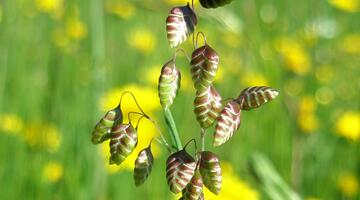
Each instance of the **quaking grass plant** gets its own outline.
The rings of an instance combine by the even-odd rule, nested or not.
[[[136,187],[142,185],[150,175],[154,161],[151,149],[151,144],[154,139],[164,146],[170,154],[166,163],[166,176],[170,191],[176,194],[182,192],[181,200],[193,200],[204,199],[203,186],[207,187],[212,193],[219,194],[222,186],[222,175],[219,156],[212,152],[206,151],[204,143],[207,129],[215,124],[215,131],[213,135],[213,147],[221,146],[231,138],[239,128],[241,119],[241,111],[248,111],[259,107],[272,100],[278,95],[278,91],[270,87],[264,86],[253,86],[243,89],[237,97],[224,99],[213,85],[213,81],[217,71],[220,58],[219,54],[208,44],[204,32],[194,33],[198,21],[193,2],[189,4],[172,8],[166,20],[166,30],[170,47],[175,48],[179,46],[192,35],[194,48],[190,59],[183,49],[177,49],[171,59],[165,63],[161,70],[158,86],[158,92],[169,134],[171,140],[170,145],[162,134],[159,128],[160,138],[153,138],[148,147],[140,151],[135,162],[134,179]],[[96,125],[91,140],[94,145],[110,140],[109,145],[111,155],[108,163],[120,165],[133,151],[137,145],[138,139],[137,131],[140,120],[144,118],[154,123],[158,127],[156,123],[139,106],[134,95],[129,90],[121,96],[119,105],[105,114]],[[196,144],[196,140],[192,139],[183,147],[170,108],[177,96],[181,81],[181,73],[176,64],[176,55],[182,51],[188,59],[191,71],[192,79],[196,92],[194,102],[194,113],[200,126],[200,137],[201,149],[194,155],[189,154],[186,150],[187,145],[192,141]],[[130,94],[133,98],[141,112],[128,112],[129,123],[123,123],[123,113],[121,107],[121,101],[124,94]],[[200,4],[205,8],[216,8],[229,3],[233,0],[200,0]],[[130,114],[142,115],[135,126],[130,120]],[[204,44],[198,48],[198,35],[203,35]]]

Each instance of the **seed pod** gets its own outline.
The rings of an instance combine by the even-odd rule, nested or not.
[[[202,92],[198,91],[196,92],[196,96],[194,102],[194,110],[196,117],[197,120],[202,128],[206,128],[212,125],[219,115],[222,105],[221,100],[221,96],[213,86],[209,86],[206,90]]]
[[[190,8],[189,3],[185,6],[172,8],[172,9],[166,20],[166,23],[167,37],[171,48],[176,47],[185,41],[190,34],[193,33],[197,24],[197,17],[194,11]]]
[[[223,6],[232,2],[232,0],[200,0],[200,5],[201,3],[202,7],[207,8],[216,8],[222,6]]]
[[[222,186],[222,176],[220,164],[219,159],[217,155],[209,151],[204,151],[200,153],[200,172],[203,179],[204,185],[213,193],[217,195],[220,191]]]
[[[178,90],[180,87],[181,74],[179,70],[177,69],[175,65],[174,60],[171,60],[164,65],[161,71],[160,78],[159,76],[158,92],[160,100],[161,105],[165,108],[171,106],[177,94]]]
[[[120,105],[112,110],[108,111],[105,115],[96,125],[92,133],[92,137],[91,140],[93,144],[97,144],[101,143],[106,140],[110,138],[110,135],[111,129],[115,123],[115,122],[120,123],[122,123],[122,117],[123,119],[121,108],[120,110]]]
[[[177,152],[170,155],[167,161],[166,165],[166,173],[168,185],[170,186],[170,190],[174,193],[178,193],[184,189],[190,181],[194,174],[195,173],[196,163],[193,157],[190,155],[184,150],[181,150]]]
[[[227,103],[227,104],[221,112],[220,115],[217,120],[217,124],[215,130],[213,145],[216,146],[220,146],[231,138],[236,130],[239,128],[240,124],[240,117],[241,111],[240,106],[236,101],[232,100]]]
[[[120,165],[133,151],[137,145],[138,139],[137,132],[135,128],[130,124],[117,124],[119,125],[115,125],[112,129],[111,138],[109,146],[110,146],[110,152],[111,154],[109,162],[111,164],[115,164]]]
[[[134,175],[134,179],[136,187],[137,186],[139,186],[143,184],[150,174],[152,169],[153,163],[153,154],[152,154],[150,146],[140,151],[137,158],[135,162]]]
[[[279,93],[277,90],[270,87],[264,86],[255,86],[253,87],[249,87],[244,89],[236,100],[241,106],[241,109],[245,110],[249,110],[260,107],[261,106],[277,97]]]
[[[205,44],[205,45],[195,50],[192,54],[192,58],[190,63],[191,65],[191,69],[192,79],[194,83],[194,86],[196,90],[202,92],[208,88],[212,83],[218,69],[219,57],[215,50],[212,49],[209,45]]]
[[[201,175],[199,172],[200,171],[196,171],[190,182],[185,188],[182,192],[183,192],[181,199],[182,200],[199,200],[200,197],[203,192],[203,183]]]

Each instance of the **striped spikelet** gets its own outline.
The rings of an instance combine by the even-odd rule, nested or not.
[[[205,8],[216,8],[222,6],[223,6],[232,2],[232,0],[200,0],[200,4]]]
[[[122,111],[120,110],[120,106],[119,106],[114,109],[107,112],[103,118],[97,123],[92,133],[92,137],[91,140],[93,144],[97,144],[101,143],[106,140],[110,138],[110,136],[111,128],[114,126],[115,122],[120,123],[122,123]]]
[[[200,167],[199,167],[201,175],[203,179],[204,184],[211,192],[215,194],[219,194],[220,191],[222,186],[222,174],[219,159],[217,155],[209,151],[204,151],[200,153]]]
[[[159,96],[161,105],[165,108],[171,106],[174,101],[175,98],[180,87],[181,74],[179,70],[177,69],[173,60],[171,60],[162,67],[161,73],[159,78],[158,91]]]
[[[196,96],[194,102],[194,110],[196,117],[197,120],[202,128],[206,128],[212,125],[219,115],[222,105],[221,100],[221,96],[213,86],[209,86],[205,91],[201,92],[197,91]]]
[[[138,141],[138,138],[136,129],[130,124],[117,124],[119,125],[115,125],[112,129],[111,138],[109,146],[110,146],[110,152],[111,154],[109,162],[111,164],[115,164],[119,165],[120,164],[132,153],[136,146]]]
[[[244,89],[236,100],[241,106],[241,109],[245,110],[249,110],[260,107],[261,106],[277,97],[279,93],[277,90],[270,87],[264,86],[255,86],[253,87],[249,87]]]
[[[137,158],[135,162],[134,175],[134,179],[136,187],[137,186],[139,186],[143,184],[150,174],[152,169],[154,159],[153,158],[153,154],[152,154],[150,146],[140,151]]]
[[[240,105],[234,100],[230,100],[221,112],[217,120],[218,121],[215,130],[213,145],[216,146],[220,146],[231,138],[236,130],[239,128],[240,124],[240,116],[241,112]]]
[[[166,23],[167,37],[171,48],[176,47],[185,41],[190,34],[194,32],[196,24],[197,24],[197,17],[194,11],[190,8],[189,4],[185,5],[187,6],[178,7],[174,7],[170,12],[166,20]]]
[[[166,171],[167,181],[171,191],[176,194],[183,190],[185,188],[192,178],[195,172],[196,164],[195,159],[184,150],[181,150],[177,152],[170,155],[166,163]]]
[[[195,50],[192,54],[192,58],[190,63],[191,65],[191,69],[192,79],[194,83],[194,86],[196,90],[202,92],[206,90],[212,83],[218,69],[219,57],[215,50],[212,49],[209,45],[205,44],[205,45]]]
[[[199,171],[197,169],[195,173],[190,182],[182,192],[182,198],[181,196],[180,200],[199,200],[199,199],[203,193],[203,183],[201,175]]]

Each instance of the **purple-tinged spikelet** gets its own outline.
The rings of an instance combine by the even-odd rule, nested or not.
[[[168,185],[170,186],[170,190],[174,193],[178,193],[184,189],[190,181],[194,174],[195,173],[196,163],[193,157],[190,155],[184,150],[181,150],[177,152],[170,155],[166,163],[166,174]]]
[[[216,8],[218,7],[223,6],[232,2],[234,0],[200,0],[200,4],[205,8]]]
[[[176,47],[185,41],[190,34],[194,32],[196,24],[197,24],[197,17],[194,11],[190,8],[189,3],[185,6],[172,8],[166,20],[166,23],[167,37],[171,48]]]
[[[202,128],[206,128],[212,125],[214,122],[218,117],[222,107],[221,98],[220,94],[217,91],[213,86],[209,86],[205,91],[201,92],[197,91],[196,96],[194,102],[194,110],[196,117],[197,120]]]
[[[213,193],[218,195],[220,191],[222,186],[222,174],[219,159],[217,155],[209,151],[204,151],[200,153],[200,165],[199,167],[201,175],[202,176],[204,185]]]
[[[203,183],[201,175],[199,171],[197,169],[195,173],[190,182],[185,188],[182,192],[183,193],[181,198],[179,199],[182,200],[199,200],[199,199],[203,193]]]
[[[232,100],[227,103],[227,104],[223,109],[220,114],[217,120],[214,137],[213,145],[216,146],[220,146],[231,138],[236,130],[239,128],[240,124],[240,117],[241,111],[240,106],[236,101]]]
[[[249,87],[244,89],[236,100],[241,106],[242,111],[243,110],[249,110],[260,107],[261,106],[277,97],[279,93],[277,90],[267,86],[255,86],[253,87]]]
[[[153,163],[154,161],[150,146],[140,151],[137,158],[135,162],[134,174],[133,178],[134,176],[135,185],[138,186],[142,185],[146,180],[150,174],[152,170]]]
[[[112,129],[111,138],[109,146],[110,146],[110,152],[111,154],[109,163],[111,164],[115,164],[119,165],[132,153],[136,146],[138,141],[138,138],[136,129],[130,124],[117,124],[119,125],[115,125]]]
[[[196,90],[202,92],[208,88],[212,83],[218,69],[219,57],[215,50],[210,47],[209,45],[205,44],[205,45],[195,50],[192,54],[192,58],[190,63],[191,65],[191,69],[192,79],[194,83],[194,86]]]
[[[121,111],[119,106],[112,110],[108,111],[105,115],[96,125],[92,133],[92,137],[91,140],[93,144],[97,144],[101,143],[106,140],[110,138],[110,134],[111,130],[115,123],[122,123],[122,111]]]

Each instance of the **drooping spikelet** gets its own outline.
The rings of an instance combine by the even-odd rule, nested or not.
[[[92,133],[92,137],[91,140],[93,144],[98,144],[110,138],[110,134],[111,130],[115,123],[115,122],[120,123],[122,123],[122,117],[123,119],[121,108],[120,110],[120,105],[112,110],[108,111],[105,115],[96,125]]]
[[[142,185],[148,177],[150,174],[152,169],[154,158],[153,160],[153,155],[151,151],[151,147],[150,146],[140,151],[137,158],[135,162],[134,174],[133,178],[134,176],[135,185],[138,186]]]
[[[119,125],[115,125],[112,129],[111,138],[109,146],[110,146],[110,152],[111,154],[109,162],[111,164],[115,164],[119,165],[120,164],[132,153],[136,146],[138,141],[138,138],[136,129],[130,124],[117,124]]]
[[[209,151],[204,151],[200,153],[200,167],[199,167],[201,175],[202,176],[204,185],[212,192],[215,194],[219,194],[220,191],[222,186],[222,174],[219,159],[217,155]]]
[[[205,45],[195,50],[192,54],[192,58],[190,63],[191,65],[191,69],[192,79],[194,83],[194,86],[196,90],[201,92],[207,89],[212,83],[218,69],[219,57],[215,50],[210,47],[209,45],[205,44]]]
[[[279,93],[277,90],[270,87],[264,86],[255,86],[253,87],[249,87],[244,89],[236,100],[241,106],[241,109],[245,110],[249,110],[260,107],[261,106],[277,97]]]
[[[179,199],[182,200],[199,200],[199,199],[203,193],[203,183],[201,175],[197,169],[195,173],[190,182],[185,188],[182,192],[182,197]]]
[[[217,91],[213,86],[209,86],[206,90],[202,92],[198,91],[196,92],[196,96],[194,102],[194,110],[196,117],[197,120],[202,128],[206,128],[212,125],[219,115],[220,112],[222,107],[221,98],[220,94]]]
[[[184,150],[181,150],[177,152],[170,155],[166,163],[166,173],[168,185],[170,186],[170,190],[174,193],[178,193],[184,189],[190,181],[194,174],[195,173],[196,163],[193,157],[190,155]]]
[[[176,47],[185,41],[190,34],[194,32],[196,24],[197,24],[197,17],[194,11],[190,7],[188,3],[186,6],[172,8],[166,20],[166,23],[167,37],[171,48]]]
[[[223,109],[220,114],[217,120],[217,124],[215,130],[213,145],[216,146],[220,146],[231,138],[236,130],[239,128],[240,124],[240,116],[241,112],[240,105],[234,100],[230,100],[227,104]]]
[[[180,87],[181,74],[179,70],[177,69],[175,65],[174,60],[171,60],[165,64],[162,69],[161,72],[159,79],[158,88],[158,92],[160,100],[161,105],[165,108],[171,106],[177,94],[178,90]]]
[[[200,4],[205,8],[216,8],[222,6],[223,6],[230,3],[231,2],[233,1],[231,0],[200,0]]]

